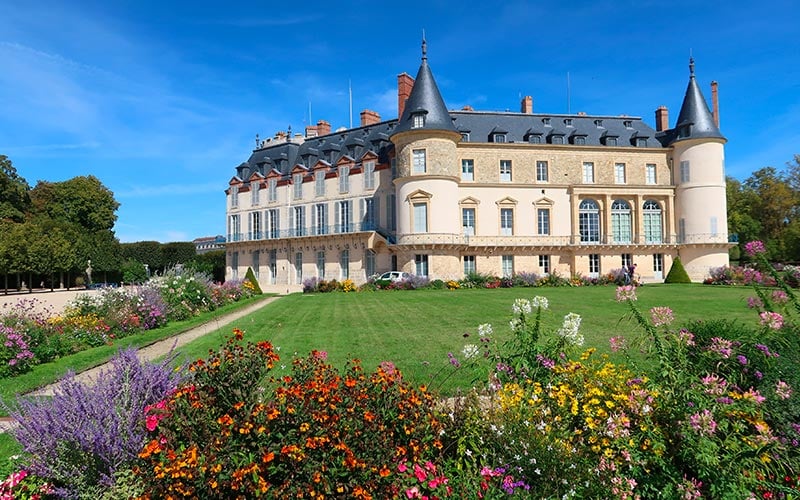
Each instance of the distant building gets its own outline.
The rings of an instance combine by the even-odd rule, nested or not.
[[[637,275],[644,281],[662,281],[677,255],[694,281],[703,280],[711,267],[729,264],[723,138],[717,122],[716,83],[712,83],[714,114],[710,111],[696,81],[692,60],[688,86],[675,126],[669,129],[667,108],[657,108],[655,130],[638,117],[535,113],[531,96],[522,99],[520,113],[447,109],[431,72],[423,42],[423,57],[415,80],[405,73],[398,75],[398,119],[383,120],[375,111],[363,110],[359,127],[333,132],[325,120],[306,128],[305,134],[280,133],[259,143],[246,162],[239,164],[227,190],[227,277],[239,277],[251,266],[263,284],[299,284],[307,277],[365,282],[370,275],[395,269],[435,279],[459,279],[471,271],[506,276],[521,272],[598,275],[635,262]]]
[[[216,236],[202,237],[194,239],[193,242],[195,246],[197,254],[202,254],[216,250],[224,250],[226,241],[225,237],[221,235]]]

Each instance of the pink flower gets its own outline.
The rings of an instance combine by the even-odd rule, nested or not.
[[[313,352],[312,350],[312,356],[317,359],[323,361],[327,360],[328,355],[326,351],[318,351],[314,350]]]
[[[616,292],[616,299],[618,302],[633,301],[637,300],[636,293],[635,294],[636,288],[634,285],[626,285],[617,287]]]
[[[763,403],[767,399],[761,395],[759,391],[758,391],[751,388],[742,394],[742,400],[749,400],[759,404]]]
[[[772,300],[777,304],[785,304],[788,300],[788,295],[782,290],[774,290],[772,293]]]
[[[766,250],[763,242],[758,240],[754,240],[749,242],[745,244],[745,251],[749,256],[753,257],[759,254],[762,254],[766,252]]]
[[[763,307],[763,303],[760,298],[754,297],[748,297],[747,302],[748,307],[752,309],[759,309]]]
[[[713,435],[716,429],[717,425],[713,418],[713,415],[707,408],[701,412],[690,416],[690,425],[698,434],[705,435]]]
[[[775,390],[776,394],[779,398],[784,400],[790,398],[793,392],[790,386],[786,382],[779,380],[776,384]]]
[[[411,499],[420,497],[420,493],[418,488],[419,487],[415,486],[414,487],[407,489],[405,493],[406,493],[407,498]]]
[[[427,474],[425,470],[418,464],[414,464],[414,473],[419,482],[424,482],[427,478]]]
[[[617,352],[626,348],[626,339],[622,336],[610,337],[609,341],[612,352]]]
[[[151,432],[155,430],[158,424],[159,420],[158,416],[156,415],[148,415],[146,418],[146,426],[147,430]]]
[[[400,463],[398,466],[398,471],[401,473],[403,473],[407,471],[407,467],[404,463]]]
[[[766,326],[771,329],[778,330],[783,326],[783,317],[778,313],[773,312],[769,311],[765,311],[760,313],[761,325]]]
[[[673,315],[673,311],[668,307],[654,307],[650,309],[651,319],[654,326],[664,326],[668,325],[672,323],[674,319]]]

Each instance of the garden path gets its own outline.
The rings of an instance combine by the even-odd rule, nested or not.
[[[228,325],[235,321],[256,311],[279,298],[279,296],[272,296],[260,300],[253,304],[225,315],[215,318],[208,322],[193,328],[171,338],[156,342],[137,351],[138,358],[142,360],[153,360],[168,354],[172,349],[176,349],[194,340]],[[110,369],[109,362],[77,374],[76,379],[81,382],[90,383],[102,372]],[[30,395],[39,396],[53,395],[55,389],[59,386],[59,381],[41,388]]]

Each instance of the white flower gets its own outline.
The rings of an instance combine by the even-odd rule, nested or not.
[[[517,330],[521,328],[522,324],[521,320],[518,318],[514,318],[509,322],[509,326],[512,331],[512,332],[516,332]]]
[[[532,310],[531,302],[526,299],[517,298],[514,302],[512,306],[512,311],[516,314],[524,313],[525,314],[530,314]]]
[[[540,296],[536,296],[532,299],[531,303],[533,307],[540,308],[544,310],[548,309],[549,305],[549,300],[545,297]]]
[[[478,329],[478,333],[480,337],[489,337],[493,335],[493,332],[492,325],[487,323],[479,325]]]
[[[561,328],[558,330],[557,334],[563,338],[569,345],[580,346],[584,344],[584,339],[583,335],[579,333],[579,330],[581,322],[581,317],[577,314],[573,313],[569,313],[564,317],[564,321]]]
[[[479,349],[477,345],[473,344],[466,344],[463,349],[462,353],[465,359],[469,359],[474,357],[479,354]]]

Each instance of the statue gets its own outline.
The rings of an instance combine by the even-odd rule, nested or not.
[[[91,274],[92,272],[91,261],[90,259],[86,262],[88,263],[87,267],[85,271],[87,276],[87,288],[92,282],[92,278]]]

